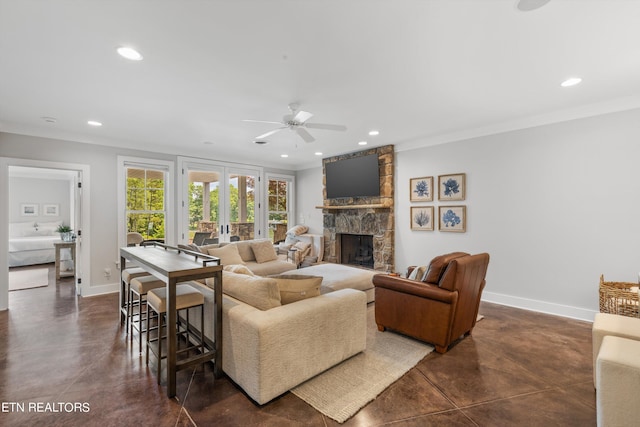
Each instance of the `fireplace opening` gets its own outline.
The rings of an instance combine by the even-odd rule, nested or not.
[[[373,236],[369,235],[341,234],[340,237],[340,255],[341,263],[360,266],[370,268],[374,268],[373,243]]]

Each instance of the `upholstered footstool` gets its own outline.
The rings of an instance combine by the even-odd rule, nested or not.
[[[596,395],[597,411],[597,425],[605,427],[626,426],[636,425],[640,419],[640,406],[637,402],[640,395],[640,341],[613,336],[605,336],[602,341],[596,364],[596,377],[597,391]]]
[[[608,335],[626,338],[640,341],[640,318],[636,318],[606,313],[597,313],[592,328],[593,367],[594,369],[594,386],[597,387],[595,375],[596,371],[596,360],[604,337]]]

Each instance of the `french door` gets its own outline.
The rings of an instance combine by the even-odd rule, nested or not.
[[[203,160],[179,158],[178,162],[181,173],[181,215],[179,221],[180,232],[178,237],[181,242],[201,244],[253,239],[263,237],[264,233],[261,217],[260,184],[262,172],[261,168],[243,166]]]

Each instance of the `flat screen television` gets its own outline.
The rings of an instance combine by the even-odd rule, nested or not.
[[[380,196],[378,157],[377,152],[373,154],[349,158],[325,163],[325,181],[327,198],[330,199],[352,197],[375,197]]]

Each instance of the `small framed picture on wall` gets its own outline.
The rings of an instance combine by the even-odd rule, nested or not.
[[[59,205],[57,204],[44,204],[43,207],[43,215],[46,216],[59,216]]]
[[[438,193],[439,191],[438,199],[442,201],[450,201],[465,200],[466,185],[464,172],[459,174],[441,175],[438,178]]]
[[[414,178],[410,179],[410,202],[429,202],[433,201],[433,191],[434,193],[433,184],[433,176],[428,177]]]
[[[446,232],[466,232],[466,206],[439,206],[439,230]]]
[[[411,217],[411,229],[421,231],[434,231],[434,206],[425,206],[423,207],[410,207]]]
[[[20,205],[20,210],[21,216],[38,216],[38,204],[26,203]]]

